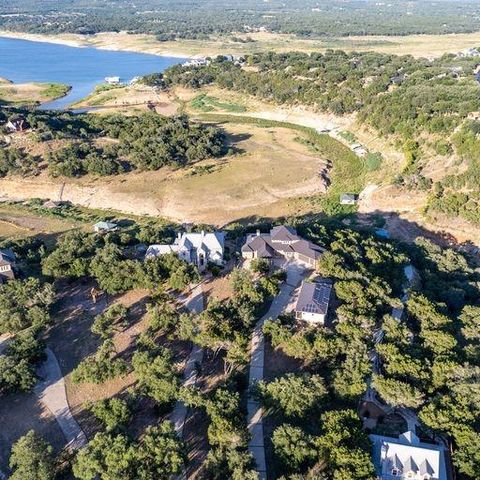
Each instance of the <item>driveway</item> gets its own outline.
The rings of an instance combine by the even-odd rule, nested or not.
[[[277,319],[284,311],[289,311],[293,308],[295,299],[295,294],[302,280],[308,275],[309,271],[301,264],[294,262],[287,262],[283,266],[287,273],[287,278],[285,283],[281,286],[279,294],[273,300],[268,311],[257,323],[252,334],[251,347],[251,358],[249,372],[249,390],[251,391],[257,382],[263,380],[264,374],[265,342],[262,329],[266,320],[271,319]],[[248,422],[248,427],[251,437],[248,447],[256,462],[260,480],[265,480],[267,475],[262,417],[263,413],[260,403],[258,402],[249,395],[247,402]]]
[[[197,380],[198,372],[197,366],[202,363],[204,352],[202,348],[194,344],[186,364],[183,377],[183,386],[187,387],[191,386],[195,386]],[[193,288],[188,296],[183,302],[184,306],[189,312],[199,314],[204,308],[204,299],[202,283]],[[177,401],[170,417],[178,436],[182,438],[186,419],[187,417],[188,409],[181,401]]]

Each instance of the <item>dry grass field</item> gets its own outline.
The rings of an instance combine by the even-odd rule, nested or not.
[[[320,175],[325,167],[325,161],[297,140],[302,134],[290,129],[278,127],[266,128],[256,126],[230,123],[224,126],[230,144],[234,153],[220,160],[206,160],[187,169],[175,170],[167,168],[151,172],[133,172],[106,178],[54,179],[43,173],[39,177],[23,178],[8,177],[0,180],[0,187],[4,195],[14,198],[48,198],[54,195],[63,187],[63,199],[82,206],[93,208],[113,209],[133,214],[159,216],[182,221],[206,222],[220,225],[249,215],[282,215],[295,212],[298,205],[296,198],[324,193],[326,187]]]
[[[0,104],[14,104],[18,105],[23,104],[37,104],[47,102],[65,95],[68,90],[68,87],[64,85],[47,83],[35,83],[15,84],[5,79],[0,78]]]
[[[72,229],[86,229],[90,227],[84,223],[69,219],[41,216],[15,205],[0,204],[0,240],[7,239],[20,239],[35,236],[47,241],[54,238],[58,235]]]
[[[302,39],[290,34],[262,33],[254,33],[248,34],[255,42],[242,43],[231,41],[231,35],[212,37],[208,40],[182,40],[167,42],[158,42],[153,35],[132,35],[125,32],[90,35],[65,34],[48,36],[33,34],[21,34],[12,32],[0,31],[0,36],[67,44],[73,46],[87,46],[112,50],[135,51],[159,55],[185,57],[215,55],[227,53],[239,55],[268,50],[279,52],[293,51],[314,52],[321,52],[331,48],[349,51],[373,51],[403,55],[410,54],[417,57],[435,57],[443,54],[461,51],[480,44],[480,32],[464,34],[392,36],[357,36],[336,38],[330,37],[314,39]],[[235,34],[236,38],[247,35]]]

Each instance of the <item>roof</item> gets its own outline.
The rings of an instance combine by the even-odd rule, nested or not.
[[[285,254],[294,252],[312,259],[316,260],[325,252],[323,248],[311,242],[306,240],[299,236],[294,228],[283,226],[277,226],[272,229],[269,234],[262,234],[259,232],[247,236],[246,242],[242,247],[241,251],[246,253],[255,252],[259,258],[270,258],[274,256],[276,251]]]
[[[174,245],[153,245],[149,246],[145,254],[145,258],[148,258],[171,253],[175,253],[178,251],[178,247]]]
[[[118,226],[115,223],[107,221],[100,221],[94,225],[94,228],[99,229],[110,229],[115,228]]]
[[[152,245],[148,247],[145,258],[172,253],[177,253],[183,250],[191,251],[194,250],[202,250],[206,252],[222,252],[223,256],[224,242],[224,232],[218,232],[207,233],[203,232],[199,233],[183,233],[176,238],[173,244],[169,245],[165,244],[161,245]]]
[[[303,282],[301,288],[296,305],[295,309],[297,312],[312,313],[324,315],[327,314],[332,287],[332,282],[325,280],[324,281],[311,283],[312,282]]]
[[[198,233],[183,233],[180,238],[175,239],[174,245],[178,245],[179,249],[185,248],[189,250],[192,248],[208,250],[208,251],[223,250],[224,246],[224,233],[219,231],[208,233],[202,232]]]
[[[276,226],[271,230],[270,234],[272,242],[290,242],[298,240],[299,238],[296,231],[293,227],[283,226]]]
[[[0,249],[0,264],[4,265],[7,264],[13,264],[16,262],[16,258],[14,253],[11,249],[7,248],[9,249]]]
[[[397,438],[374,435],[369,435],[373,445],[373,461],[378,475],[384,478],[391,473],[392,468],[399,469],[401,473],[407,473],[411,471],[421,475],[430,474],[434,479],[443,480],[447,480],[446,466],[445,461],[445,453],[443,447],[437,444],[429,444],[421,442],[417,436],[412,432],[406,432]]]
[[[343,193],[345,194],[341,194],[340,197],[341,201],[356,201],[357,199],[357,195],[355,194],[347,193]]]

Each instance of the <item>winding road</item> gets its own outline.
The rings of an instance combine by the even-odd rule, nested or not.
[[[56,357],[52,350],[46,348],[45,352],[47,357],[44,363],[40,365],[37,372],[40,379],[34,389],[35,394],[39,397],[40,402],[44,404],[46,408],[51,411],[60,427],[67,442],[67,446],[74,449],[82,448],[87,442],[87,438],[74,418],[69,407],[66,394],[64,378]]]

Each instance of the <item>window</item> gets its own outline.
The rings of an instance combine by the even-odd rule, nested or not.
[[[391,475],[394,476],[400,476],[400,472],[399,469],[395,468],[393,468],[391,472]]]

